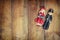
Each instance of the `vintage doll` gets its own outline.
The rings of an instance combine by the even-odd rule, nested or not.
[[[43,27],[43,29],[48,29],[50,24],[52,20],[53,9],[49,9],[46,16],[45,21]]]
[[[39,10],[37,18],[35,19],[36,25],[41,26],[44,24],[45,14],[45,8],[43,7]]]

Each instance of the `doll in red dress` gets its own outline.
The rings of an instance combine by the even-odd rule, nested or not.
[[[37,18],[35,19],[36,25],[41,26],[44,24],[45,18],[45,8],[43,7],[39,10]]]

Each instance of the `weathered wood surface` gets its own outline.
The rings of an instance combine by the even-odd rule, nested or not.
[[[13,3],[12,8],[13,6],[12,10],[13,16],[13,31],[12,29],[13,33],[13,40],[27,40],[28,31],[27,27],[28,29],[27,25],[28,21],[27,20],[27,12],[23,11],[26,10],[26,11],[28,10],[24,9],[24,0],[17,0],[13,1]]]
[[[2,21],[3,9],[3,1],[0,1],[0,40],[2,40]]]
[[[36,26],[36,22],[35,24],[34,20],[37,16],[40,5],[40,2],[42,1],[36,0],[0,0],[0,40],[45,40],[43,39],[50,40],[60,40],[60,13],[59,15],[60,12],[60,8],[59,10],[60,6],[60,1],[52,0],[48,0],[45,2],[46,12],[47,12],[49,8],[53,8],[54,10],[53,19],[48,30],[45,31],[45,34],[44,33],[44,29],[43,31],[42,27]],[[45,35],[45,39],[44,36],[44,34]]]
[[[11,30],[12,32],[11,27],[11,1],[9,0],[3,0],[5,1],[1,0],[0,1],[1,4],[0,7],[3,7],[0,9],[2,11],[0,11],[2,15],[1,14],[1,19],[0,19],[2,22],[2,26],[1,25],[0,27],[2,27],[2,30],[1,29],[2,33],[1,36],[2,34],[2,39],[0,40],[12,40],[12,39],[11,35],[12,37]],[[4,6],[2,6],[2,5],[3,5]]]

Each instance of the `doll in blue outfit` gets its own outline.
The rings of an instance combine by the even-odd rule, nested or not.
[[[53,9],[49,9],[46,16],[45,23],[44,21],[43,29],[48,29],[50,24],[52,20],[52,15],[54,11]]]

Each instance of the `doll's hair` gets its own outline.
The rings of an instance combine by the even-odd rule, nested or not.
[[[54,13],[54,10],[50,8],[48,11],[48,14],[49,12]]]
[[[41,9],[45,9],[44,5],[43,7],[42,5],[40,8],[41,11]]]

